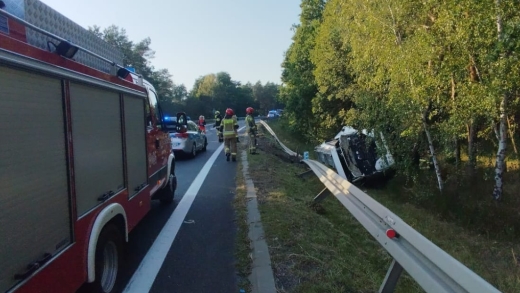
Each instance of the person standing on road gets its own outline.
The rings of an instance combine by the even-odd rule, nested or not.
[[[198,123],[199,129],[202,131],[200,132],[206,133],[205,125],[206,125],[205,117],[202,115],[201,116],[200,114]]]
[[[234,122],[236,126],[236,129],[238,129],[238,120],[236,115],[233,115],[232,117]],[[239,140],[238,131],[235,131],[236,137],[236,142],[240,142]]]
[[[229,161],[231,156],[232,161],[235,162],[236,161],[237,147],[237,135],[238,125],[233,117],[235,112],[230,108],[228,108],[225,113],[225,115],[221,123],[220,129],[223,134],[224,139],[225,149],[226,161]]]
[[[214,128],[218,129],[217,130],[217,133],[219,141],[219,142],[223,142],[222,132],[220,130],[221,123],[222,119],[222,117],[219,111],[215,111],[215,119]]]
[[[257,129],[254,117],[253,116],[254,110],[251,106],[246,109],[246,114],[247,114],[245,119],[247,128],[247,132],[249,137],[249,151],[252,155],[256,153],[256,146],[257,142],[256,137],[257,133]]]

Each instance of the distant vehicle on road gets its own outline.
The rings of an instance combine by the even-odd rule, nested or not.
[[[180,153],[187,154],[192,158],[196,156],[199,151],[206,151],[208,142],[206,136],[200,129],[197,124],[190,120],[187,121],[187,131],[184,133],[178,133],[176,129],[177,123],[176,117],[165,117],[164,122],[169,133],[172,145],[172,149],[174,153]]]
[[[272,110],[268,112],[267,118],[275,118],[279,117],[279,115],[277,111],[276,110]]]

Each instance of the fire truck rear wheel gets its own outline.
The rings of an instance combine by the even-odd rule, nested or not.
[[[168,179],[168,183],[167,184],[163,189],[159,190],[160,194],[160,202],[163,204],[171,204],[174,200],[175,191],[176,187],[176,181],[175,177],[172,173]],[[173,173],[173,168],[172,171]]]
[[[89,292],[96,293],[104,293],[119,292],[121,288],[117,281],[119,272],[122,266],[123,254],[122,256],[124,242],[121,232],[115,224],[109,224],[103,228],[103,229],[99,236],[96,248],[95,271],[95,281],[91,284]]]

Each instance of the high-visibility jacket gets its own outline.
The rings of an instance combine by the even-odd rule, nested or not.
[[[250,133],[255,131],[256,129],[256,124],[253,116],[251,115],[247,115],[245,120],[246,120],[247,131]]]
[[[235,115],[233,115],[232,118],[235,124],[237,129],[238,129],[238,123],[237,116]]]
[[[216,127],[220,127],[222,119],[222,117],[219,113],[219,115],[215,115],[215,122],[214,126]]]
[[[222,120],[221,125],[221,127],[224,139],[225,138],[229,138],[236,137],[236,134],[235,129],[236,129],[235,125],[237,126],[235,123],[234,119],[230,117],[226,117]]]

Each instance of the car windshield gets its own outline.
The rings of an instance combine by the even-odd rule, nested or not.
[[[168,132],[176,132],[177,120],[177,118],[175,117],[166,117],[168,116],[164,117],[164,123]]]

